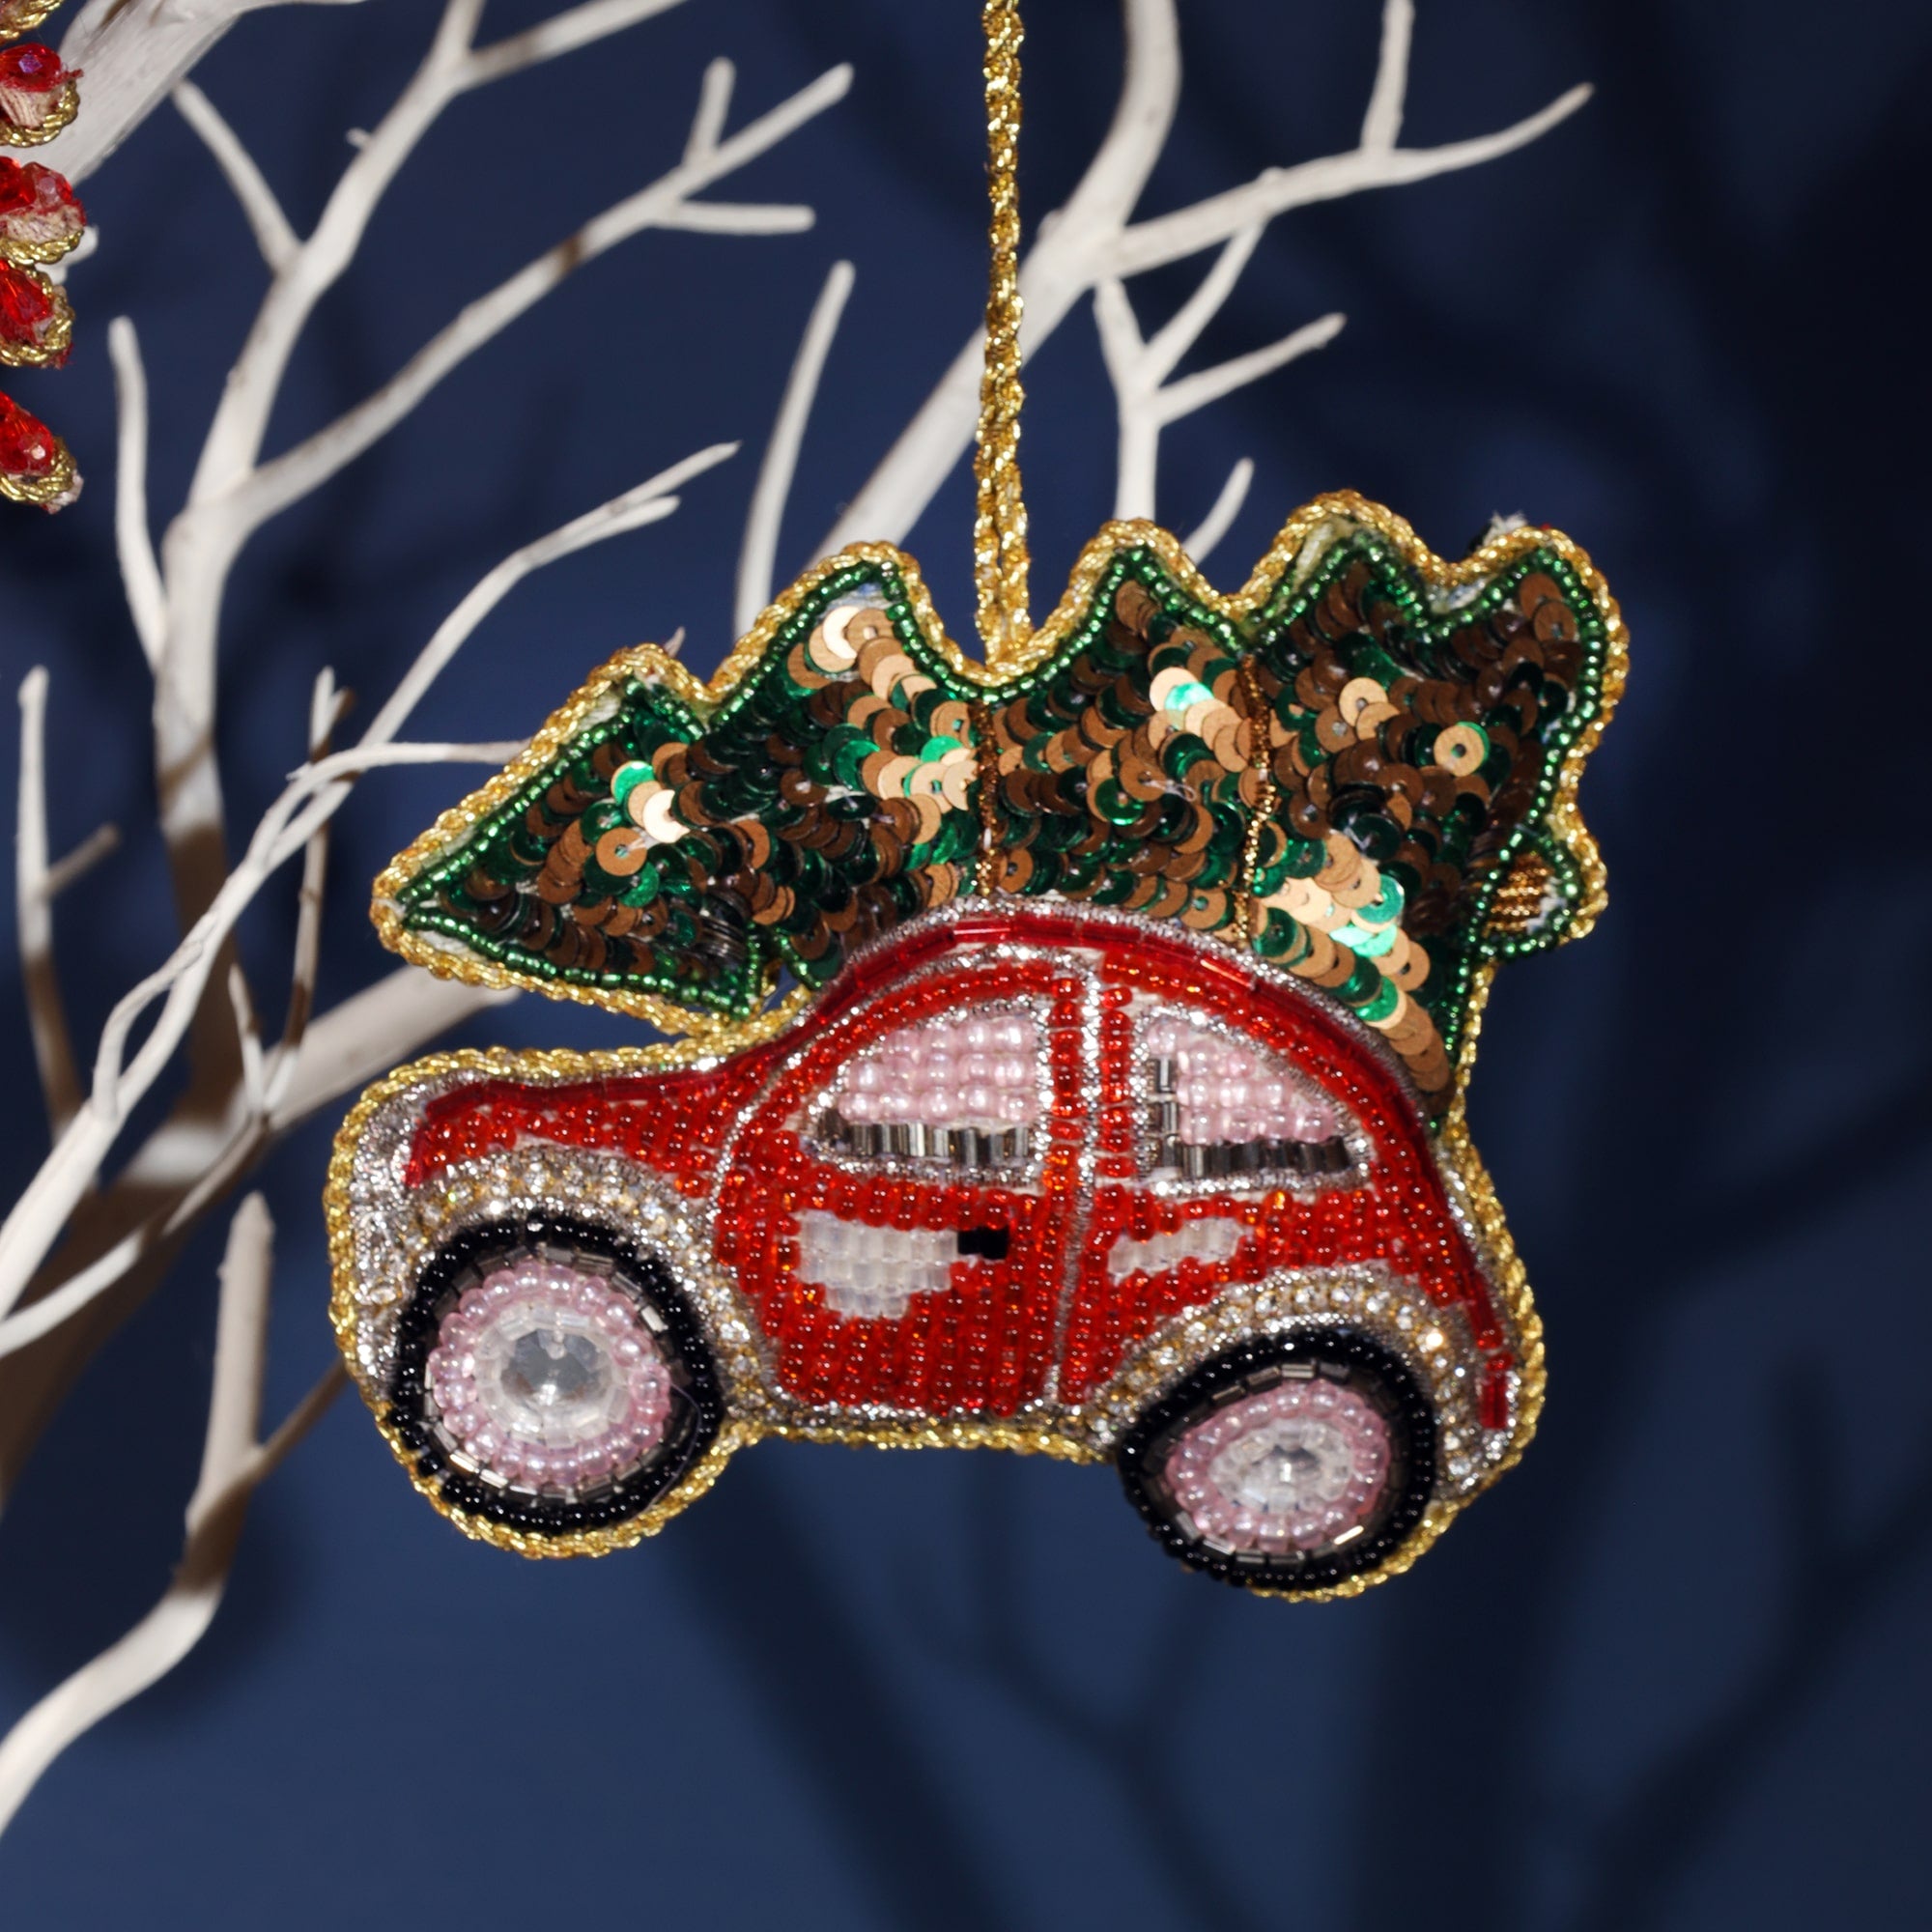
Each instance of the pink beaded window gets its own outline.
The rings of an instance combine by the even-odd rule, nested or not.
[[[1149,1178],[1227,1182],[1250,1179],[1265,1184],[1345,1176],[1355,1164],[1343,1109],[1279,1057],[1236,1035],[1171,1012],[1155,1012],[1142,1019],[1141,1043],[1148,1105],[1142,1167]]]
[[[1031,1164],[1044,1113],[1047,1073],[1039,1019],[1029,1005],[1007,1003],[976,1006],[891,1033],[846,1065],[810,1122],[809,1133],[820,1151],[838,1156],[950,1170],[1018,1171]]]

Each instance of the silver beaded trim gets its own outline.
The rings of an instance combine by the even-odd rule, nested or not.
[[[1508,1449],[1511,1432],[1484,1430],[1476,1406],[1482,1357],[1461,1311],[1435,1304],[1418,1283],[1377,1264],[1275,1271],[1259,1283],[1231,1286],[1211,1304],[1176,1315],[1131,1352],[1107,1385],[1070,1418],[1070,1427],[1105,1454],[1138,1414],[1211,1357],[1239,1343],[1264,1336],[1284,1338],[1326,1327],[1347,1327],[1378,1341],[1405,1363],[1435,1406],[1437,1424],[1438,1491],[1457,1497],[1473,1493]]]
[[[754,1326],[731,1280],[713,1262],[713,1231],[709,1211],[679,1197],[670,1183],[620,1156],[534,1143],[456,1165],[416,1190],[402,1181],[410,1145],[428,1100],[465,1081],[446,1077],[399,1094],[372,1120],[358,1147],[351,1191],[355,1221],[355,1372],[359,1387],[374,1406],[383,1406],[394,1365],[397,1322],[421,1271],[440,1245],[469,1226],[522,1214],[547,1213],[607,1220],[621,1235],[659,1254],[695,1309],[710,1340],[730,1407],[739,1416],[763,1416],[770,1408],[771,1373]]]

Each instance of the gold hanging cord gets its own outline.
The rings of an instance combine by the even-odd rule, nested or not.
[[[1023,35],[1017,0],[984,0],[982,22],[988,158],[990,267],[980,407],[976,452],[977,507],[975,546],[979,630],[989,665],[1009,660],[1029,639],[1027,520],[1018,459],[1022,388],[1020,332],[1023,303],[1019,288],[1018,137],[1021,114],[1020,57]]]

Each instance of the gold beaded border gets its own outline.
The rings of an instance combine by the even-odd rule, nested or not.
[[[1147,521],[1111,521],[1085,546],[1058,608],[1025,641],[981,661],[968,657],[945,630],[915,560],[890,544],[858,544],[814,566],[778,597],[706,682],[653,643],[618,652],[549,720],[512,764],[447,811],[391,862],[374,884],[370,916],[385,947],[440,977],[489,988],[528,990],[629,1014],[670,1034],[687,1034],[713,1051],[730,1051],[764,1038],[810,999],[803,987],[747,1020],[735,1021],[676,1005],[658,995],[583,986],[510,968],[407,926],[399,900],[404,888],[547,765],[584,725],[609,713],[628,681],[659,682],[696,711],[718,706],[762,663],[773,639],[829,577],[859,565],[889,568],[898,576],[922,636],[956,676],[987,688],[1022,676],[1048,661],[1084,620],[1105,572],[1123,550],[1150,549],[1172,579],[1202,606],[1234,622],[1264,607],[1315,536],[1330,524],[1351,524],[1379,534],[1430,589],[1438,593],[1494,576],[1523,554],[1542,549],[1560,556],[1582,582],[1605,626],[1606,647],[1597,714],[1565,754],[1546,822],[1577,862],[1583,888],[1564,937],[1581,937],[1599,917],[1606,898],[1605,867],[1576,806],[1581,772],[1622,693],[1626,668],[1626,637],[1619,609],[1586,552],[1560,531],[1527,526],[1493,535],[1459,562],[1440,558],[1394,512],[1350,491],[1317,497],[1291,517],[1239,591],[1227,596],[1211,587],[1175,535]],[[1474,978],[1465,1026],[1472,1040],[1491,976],[1485,969]],[[1458,1094],[1470,1062],[1466,1052],[1459,1056]]]
[[[78,109],[78,89],[74,78],[69,78],[62,85],[43,120],[37,126],[23,127],[0,114],[0,146],[36,147],[51,141],[72,122]]]
[[[86,231],[84,223],[70,234],[48,241],[33,241],[8,237],[0,232],[0,263],[22,268],[49,265],[63,258],[78,245]]]
[[[4,28],[0,28],[0,43],[10,42],[37,29],[63,4],[63,0],[30,0],[30,4],[19,11]]]
[[[43,506],[59,504],[69,499],[76,484],[76,469],[71,452],[63,440],[48,430],[55,451],[53,465],[43,475],[29,477],[0,471],[0,495],[14,501]]]

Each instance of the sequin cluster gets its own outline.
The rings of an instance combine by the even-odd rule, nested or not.
[[[1459,600],[1435,600],[1378,526],[1337,519],[1317,528],[1273,591],[1237,622],[1186,588],[1152,546],[1127,545],[1096,569],[1085,611],[1043,664],[1005,681],[976,675],[929,638],[910,562],[840,561],[776,613],[762,646],[713,692],[645,650],[618,661],[553,723],[533,753],[387,874],[378,917],[391,942],[442,972],[470,955],[526,982],[623,1001],[648,998],[715,1021],[751,1014],[782,968],[816,988],[883,934],[967,893],[1091,902],[1250,945],[1379,1033],[1432,1100],[1443,1102],[1476,967],[1499,946],[1548,943],[1579,893],[1577,867],[1548,822],[1566,751],[1602,709],[1606,622],[1570,563],[1553,550],[1531,549]]]
[[[1224,625],[1178,624],[1141,576],[1123,574],[1112,595],[1045,676],[988,705],[999,772],[991,814],[995,886],[1007,893],[1096,899],[1208,932],[1225,928],[1236,913],[1249,815],[1263,801],[1253,763],[1253,725],[1240,711],[1239,642]]]
[[[1282,809],[1264,834],[1254,884],[1262,953],[1333,993],[1391,1042],[1427,1093],[1445,1093],[1452,1081],[1451,1050],[1492,901],[1520,851],[1541,887],[1554,876],[1532,835],[1550,802],[1563,753],[1602,706],[1603,626],[1574,579],[1553,557],[1532,554],[1512,572],[1432,622],[1411,584],[1364,554],[1334,558],[1305,596],[1280,599],[1264,618],[1265,642],[1253,659],[1256,693],[1267,709],[1267,764]]]
[[[707,1012],[744,1015],[758,1004],[780,960],[808,984],[823,983],[854,947],[961,890],[979,832],[971,802],[970,707],[957,684],[912,631],[895,583],[854,570],[828,581],[821,611],[781,630],[758,668],[718,705],[689,706],[660,675],[613,672],[615,706],[402,893],[406,921],[553,981],[649,994]]]

